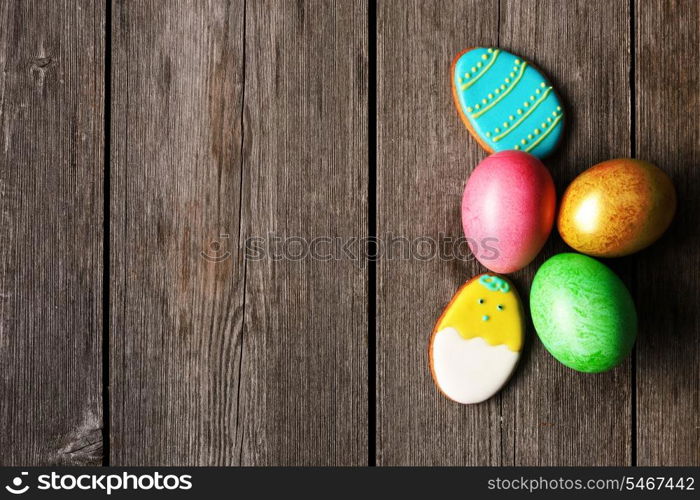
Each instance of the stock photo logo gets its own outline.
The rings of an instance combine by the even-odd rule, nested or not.
[[[36,483],[30,486],[29,472],[23,470],[19,476],[14,477],[5,487],[6,491],[13,495],[22,495],[30,491],[69,491],[78,492],[83,491],[102,492],[108,495],[118,491],[160,491],[164,493],[177,490],[191,490],[193,486],[192,476],[188,474],[163,474],[158,472],[134,474],[127,472],[117,472],[105,474],[97,473],[89,473],[77,474],[52,472],[35,476]]]
[[[328,236],[306,237],[295,235],[280,235],[273,232],[263,236],[253,236],[245,239],[243,249],[245,260],[253,262],[266,260],[299,262],[300,261],[348,261],[357,267],[364,268],[368,262],[398,260],[415,260],[425,262],[434,260],[447,261],[455,260],[468,262],[477,258],[482,261],[498,260],[499,254],[498,239],[485,237],[477,240],[440,233],[436,236],[422,236],[410,238],[387,233],[379,237],[337,236]],[[229,249],[230,239],[228,234],[222,233],[216,237],[208,239],[200,255],[206,261],[216,263],[225,261],[232,255]]]
[[[215,263],[223,262],[229,258],[231,254],[227,249],[226,245],[229,239],[229,235],[225,233],[222,233],[216,238],[209,240],[207,247],[200,252],[200,255],[204,260]]]
[[[28,476],[28,472],[23,471],[20,476],[16,476],[12,481],[10,485],[6,485],[5,488],[9,493],[16,495],[20,495],[25,493],[30,489],[29,485],[24,485],[24,477]]]

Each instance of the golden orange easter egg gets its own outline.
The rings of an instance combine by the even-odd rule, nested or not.
[[[670,225],[676,209],[676,194],[671,180],[661,169],[646,161],[631,159],[614,159],[597,164],[576,177],[566,190],[562,199],[558,220],[558,229],[566,243],[579,252],[598,257],[616,257],[628,255],[647,247],[658,239]]]

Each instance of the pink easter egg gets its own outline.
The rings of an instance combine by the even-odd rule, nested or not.
[[[555,214],[556,194],[551,174],[541,161],[533,155],[521,151],[509,150],[495,153],[484,159],[474,170],[468,180],[464,192],[461,211],[464,232],[471,250],[480,263],[490,270],[499,273],[511,273],[523,268],[531,262],[542,248],[552,229]]]

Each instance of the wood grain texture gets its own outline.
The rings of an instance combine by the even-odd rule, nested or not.
[[[244,285],[243,262],[238,243],[240,220],[240,189],[243,159],[242,138],[244,11],[242,2],[162,1],[146,2],[117,2],[113,4],[111,203],[111,303],[110,354],[111,465],[219,465],[240,463],[242,437],[239,410],[240,359]]]
[[[366,2],[337,0],[293,2],[248,2],[246,37],[246,167],[243,181],[245,236],[312,239],[316,238],[355,238],[367,233],[367,17]],[[243,465],[367,465],[367,300],[366,261],[360,256],[356,261],[335,253],[340,260],[318,260],[310,256],[294,260],[303,247],[298,242],[286,245],[288,258],[279,262],[270,257],[247,262],[241,417],[244,428]],[[285,245],[272,245],[272,253],[283,254]],[[320,253],[329,254],[328,246],[323,244]]]
[[[656,244],[639,254],[636,267],[638,284],[636,299],[640,313],[640,334],[637,349],[637,431],[639,465],[700,465],[700,315],[697,308],[700,303],[700,184],[698,174],[700,159],[700,128],[694,119],[700,112],[700,37],[699,32],[700,8],[696,1],[636,1],[636,157],[654,162],[671,176],[677,190],[679,205],[675,220],[667,234]]]
[[[112,464],[205,465],[366,464],[366,303],[364,270],[352,262],[278,261],[270,258],[246,262],[243,251],[246,237],[356,235],[366,227],[366,149],[365,16],[363,2],[221,2],[119,2],[114,7],[112,234],[111,393]]]
[[[498,1],[478,2],[444,1],[437,7],[433,2],[383,0],[377,5],[377,64],[377,166],[378,234],[386,243],[385,250],[392,248],[392,256],[385,254],[378,264],[377,335],[377,465],[486,465],[499,463],[501,455],[500,399],[496,398],[480,405],[464,406],[450,402],[435,390],[428,368],[427,348],[431,331],[443,307],[461,284],[479,271],[476,261],[447,261],[436,258],[417,259],[416,252],[429,257],[431,250],[429,241],[409,245],[398,239],[457,237],[461,235],[460,202],[464,182],[469,172],[484,155],[462,124],[452,102],[448,69],[453,57],[463,49],[472,46],[497,44]],[[407,257],[406,249],[415,253]]]
[[[44,2],[40,1],[0,2],[0,373],[0,422],[0,465],[100,465],[102,461],[102,382],[101,378],[103,197],[104,21],[103,4],[86,1]]]
[[[451,59],[465,47],[498,45],[535,63],[548,75],[562,95],[568,115],[566,137],[556,154],[546,161],[560,190],[588,166],[612,157],[629,155],[630,145],[628,14],[625,3],[581,2],[530,1],[505,1],[497,2],[448,2],[437,9],[429,2],[381,2],[379,12],[378,210],[380,234],[417,236],[461,235],[460,202],[465,179],[485,154],[461,124],[450,95],[448,70]],[[526,349],[515,376],[500,394],[481,405],[461,406],[446,400],[435,389],[428,371],[426,347],[434,321],[459,285],[484,269],[474,261],[400,261],[385,259],[379,265],[378,371],[378,461],[383,465],[581,465],[630,464],[632,431],[631,420],[630,363],[602,375],[586,375],[567,369],[546,353],[529,325]],[[544,251],[528,268],[512,276],[526,304],[533,273],[546,258],[567,249],[555,231]],[[629,283],[629,266],[615,264],[614,268]]]
[[[505,0],[501,2],[500,45],[533,62],[550,78],[563,98],[566,115],[564,140],[556,152],[545,161],[555,180],[559,198],[570,181],[586,169],[609,158],[630,156],[631,141],[630,100],[629,12],[627,3],[583,0],[566,2]],[[594,375],[576,372],[560,364],[546,351],[530,325],[529,345],[513,380],[501,394],[503,427],[503,465],[630,465],[632,442],[631,401],[631,360],[609,372]],[[545,249],[528,267],[513,276],[526,302],[535,272],[545,260],[555,254],[572,250],[564,244],[555,228]],[[634,275],[631,260],[605,260],[630,288],[634,288]]]
[[[367,348],[367,261],[357,240],[346,255],[338,243],[367,234],[367,6],[365,1],[160,0],[112,2],[111,213],[103,214],[105,2],[0,1],[0,369],[0,465],[100,465],[104,439],[110,439],[111,465],[367,465],[368,427]],[[700,222],[699,189],[700,131],[693,119],[700,111],[698,3],[691,0],[650,0],[629,2],[532,0],[380,0],[377,7],[377,221],[384,254],[378,266],[376,459],[379,465],[628,465],[646,465],[700,465]],[[525,352],[514,378],[497,397],[478,406],[451,404],[435,390],[427,366],[427,345],[434,322],[459,285],[484,269],[475,261],[448,260],[450,250],[411,239],[461,236],[460,203],[465,178],[485,155],[460,122],[449,91],[449,63],[462,48],[496,44],[539,65],[563,96],[567,113],[565,138],[557,153],[546,161],[561,192],[576,175],[601,160],[631,155],[654,162],[670,174],[680,194],[677,220],[659,243],[629,258],[606,261],[634,292],[641,326],[634,360],[606,374],[584,375],[561,366],[542,347],[530,324]],[[102,393],[103,217],[110,217],[110,436],[103,436]],[[555,231],[540,257],[513,278],[526,303],[533,273],[546,258],[567,249]],[[334,255],[277,260],[272,254],[303,252],[306,241],[328,237],[314,249]],[[267,253],[261,259],[245,258],[246,241],[255,236]],[[634,14],[634,52],[629,30]]]

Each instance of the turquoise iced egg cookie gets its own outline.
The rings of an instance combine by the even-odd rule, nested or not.
[[[452,63],[452,86],[455,103],[459,113],[468,130],[487,151],[518,150],[527,152],[539,158],[549,155],[557,145],[562,135],[563,125],[563,107],[553,87],[540,72],[524,59],[498,48],[474,48],[461,52]]]

